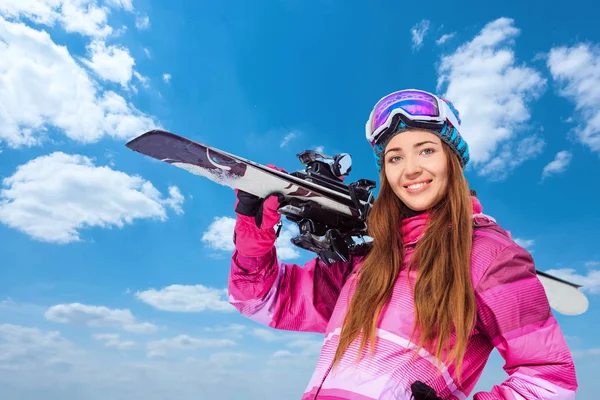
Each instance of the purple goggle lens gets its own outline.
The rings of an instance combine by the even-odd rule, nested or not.
[[[410,115],[418,117],[439,117],[440,115],[437,98],[427,93],[421,91],[411,90],[396,92],[389,95],[382,99],[376,106],[373,115],[373,119],[371,128],[371,132],[373,132],[383,125],[394,110],[400,108]]]

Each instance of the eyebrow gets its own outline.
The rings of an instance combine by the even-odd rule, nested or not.
[[[431,144],[436,145],[438,144],[432,141],[422,141],[424,142],[419,142],[413,145],[413,148],[417,148],[425,144]],[[400,151],[403,149],[400,147],[395,147],[387,150],[384,155],[385,155],[390,152],[395,151]]]

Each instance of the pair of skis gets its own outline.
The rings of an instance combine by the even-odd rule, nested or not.
[[[134,151],[183,169],[193,174],[205,177],[219,184],[247,192],[262,198],[277,192],[284,196],[284,202],[278,211],[299,226],[300,234],[291,240],[294,245],[315,253],[327,266],[338,260],[348,260],[350,254],[362,246],[360,238],[366,236],[366,216],[374,198],[372,192],[376,185],[374,181],[363,179],[345,185],[343,181],[351,170],[351,156],[345,152],[332,157],[310,150],[299,153],[298,158],[305,167],[304,171],[297,171],[292,173],[282,172],[243,158],[163,130],[151,130],[129,141],[126,146]],[[537,270],[537,275],[543,285],[552,308],[565,315],[576,315],[584,313],[588,307],[588,298],[579,290],[581,286]]]

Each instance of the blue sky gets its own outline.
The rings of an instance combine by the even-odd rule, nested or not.
[[[225,293],[229,265],[234,197],[231,190],[127,150],[125,141],[156,126],[264,163],[273,163],[290,171],[301,167],[294,154],[304,149],[320,148],[327,153],[350,152],[354,160],[352,179],[377,179],[373,156],[364,136],[364,125],[374,101],[391,91],[412,86],[446,95],[460,109],[473,160],[466,172],[485,209],[533,253],[537,266],[583,284],[591,306],[585,314],[573,317],[556,314],[575,357],[582,399],[592,399],[598,391],[600,344],[593,333],[599,332],[600,250],[597,174],[600,170],[600,38],[595,23],[598,6],[587,0],[574,7],[550,7],[544,2],[496,2],[482,7],[480,2],[438,2],[433,5],[323,1],[309,3],[293,0],[262,2],[166,2],[127,0],[11,0],[0,3],[0,241],[3,255],[0,270],[0,391],[4,399],[89,399],[238,398],[241,390],[247,399],[298,398],[307,383],[318,354],[321,336],[268,330],[239,316],[227,303]],[[295,227],[287,226],[277,245],[285,262],[303,263],[313,256],[288,244]],[[494,353],[476,390],[486,390],[506,378],[500,357]]]

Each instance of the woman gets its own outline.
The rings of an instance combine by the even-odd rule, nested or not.
[[[245,316],[276,329],[324,333],[325,337],[319,361],[302,399],[409,399],[414,382],[424,382],[443,399],[465,399],[473,390],[492,350],[496,348],[504,359],[508,379],[486,392],[475,393],[474,399],[574,399],[577,384],[573,362],[562,333],[553,315],[529,253],[510,239],[509,235],[490,217],[484,215],[477,199],[471,195],[462,169],[469,161],[468,146],[460,134],[460,117],[450,102],[420,90],[403,90],[384,97],[375,106],[366,127],[367,138],[374,149],[380,170],[380,192],[368,216],[369,235],[374,239],[367,254],[355,254],[347,263],[339,262],[328,268],[315,258],[302,267],[278,261],[274,244],[276,237],[274,227],[279,221],[277,196],[261,200],[240,191],[236,203],[235,250],[233,255],[229,282],[230,302]]]

